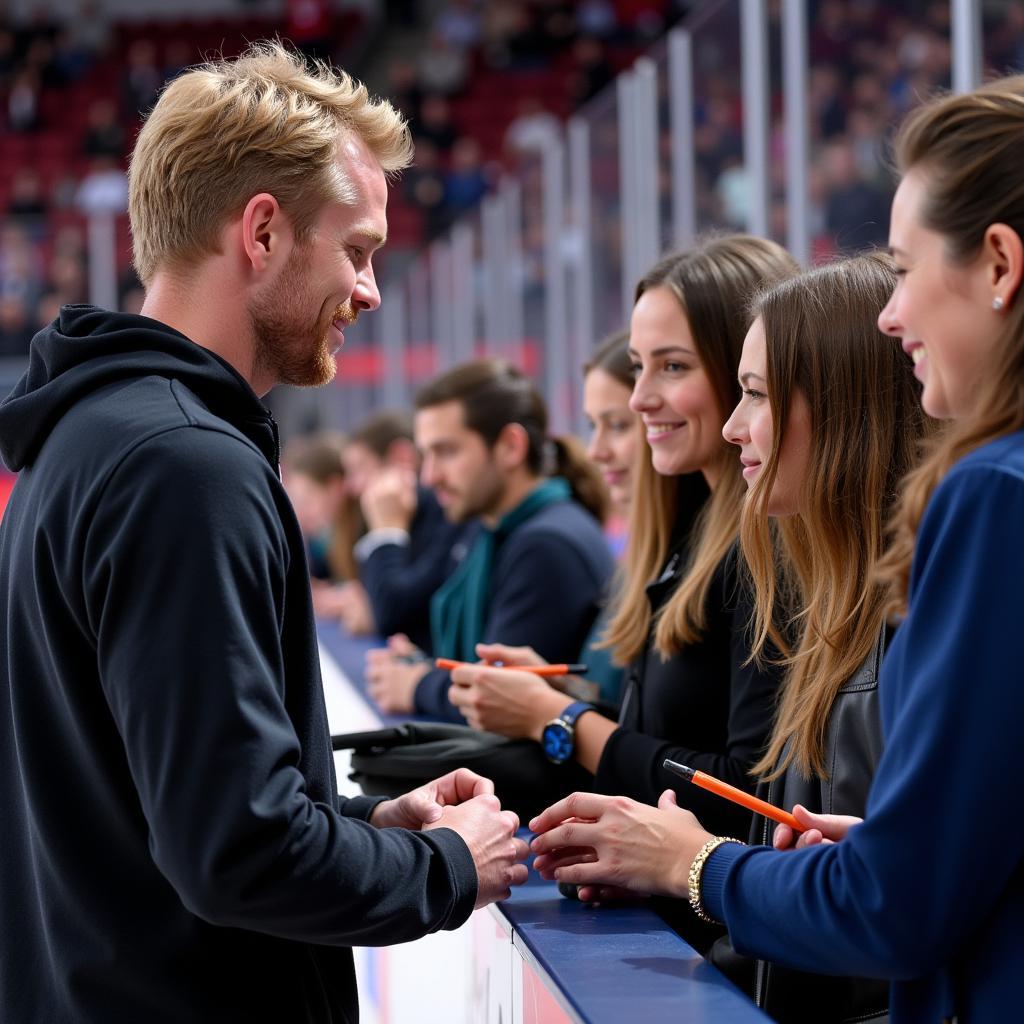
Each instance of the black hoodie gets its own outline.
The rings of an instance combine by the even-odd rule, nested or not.
[[[5,1020],[24,1022],[355,1021],[358,1015],[350,946],[394,943],[463,923],[476,901],[476,876],[468,847],[454,831],[377,830],[365,821],[373,801],[337,797],[302,537],[277,473],[277,426],[245,381],[226,362],[156,321],[73,305],[34,339],[27,374],[0,407],[0,456],[20,474],[0,528],[0,901],[0,1006]]]

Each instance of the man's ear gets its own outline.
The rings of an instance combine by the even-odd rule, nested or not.
[[[529,437],[525,428],[520,423],[509,423],[503,427],[497,438],[493,447],[494,457],[499,467],[504,470],[510,471],[518,468],[526,463],[529,450]]]
[[[294,233],[276,198],[268,193],[259,193],[249,200],[242,213],[239,224],[241,235],[240,241],[246,269],[257,276],[277,269],[285,263],[294,245]]]

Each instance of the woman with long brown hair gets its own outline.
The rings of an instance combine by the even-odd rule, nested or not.
[[[738,464],[721,435],[722,424],[740,394],[735,375],[751,294],[795,272],[797,266],[778,244],[738,234],[712,238],[683,253],[660,260],[639,283],[630,326],[630,348],[636,376],[631,405],[643,420],[646,451],[636,466],[628,545],[607,638],[618,662],[630,666],[619,721],[608,719],[527,673],[473,666],[454,672],[452,698],[472,724],[507,735],[537,738],[552,759],[574,760],[595,775],[594,787],[605,792],[623,792],[653,803],[673,778],[661,765],[666,756],[689,760],[738,785],[751,787],[750,768],[762,751],[771,719],[778,670],[749,664],[748,609],[738,586],[734,553],[744,486]],[[680,797],[735,835],[746,835],[750,816],[697,792],[680,790]],[[495,645],[477,648],[485,660],[521,663],[528,653]]]
[[[756,300],[738,371],[744,394],[722,432],[737,446],[749,490],[741,520],[742,549],[754,586],[754,658],[778,658],[786,670],[773,729],[766,751],[755,767],[759,796],[784,809],[798,803],[810,811],[862,816],[882,745],[877,686],[881,658],[893,632],[885,622],[887,589],[875,574],[902,477],[916,464],[927,426],[909,359],[880,335],[876,317],[897,283],[890,257],[869,255],[830,264],[774,287]],[[878,1020],[887,1013],[887,986],[874,981],[808,975],[736,957],[727,939],[714,947],[710,958],[741,984],[774,1019],[788,1023]],[[758,814],[749,833],[751,843],[771,843],[773,824]]]
[[[922,382],[924,411],[950,421],[907,482],[896,519],[896,540],[882,569],[896,608],[906,613],[883,663],[879,687],[884,746],[863,819],[794,811],[803,829],[796,853],[746,847],[706,832],[692,815],[665,802],[660,810],[595,805],[602,798],[580,795],[540,816],[542,868],[571,881],[620,881],[619,863],[635,888],[686,895],[699,913],[725,922],[737,949],[798,969],[890,979],[892,1021],[1005,1021],[1020,1016],[1019,976],[1024,954],[1024,827],[1019,812],[1019,751],[1024,722],[1017,635],[1024,598],[1024,307],[1020,292],[1024,271],[1024,75],[991,82],[971,93],[941,98],[911,114],[897,141],[896,155],[903,177],[894,199],[890,240],[899,281],[878,325],[901,342]],[[566,843],[557,820],[568,813],[601,820],[574,828],[573,855],[550,853]],[[629,822],[628,857],[615,839],[625,816]],[[785,825],[776,830],[776,846],[789,846],[793,832]]]
[[[632,495],[632,483],[640,445],[638,418],[629,406],[633,388],[633,368],[629,350],[629,332],[620,329],[601,341],[583,367],[583,411],[590,430],[586,456],[598,467],[609,493],[609,519],[619,520],[627,518]]]

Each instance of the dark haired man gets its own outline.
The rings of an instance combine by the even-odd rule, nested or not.
[[[531,647],[550,662],[575,661],[597,614],[614,566],[599,523],[605,493],[598,477],[573,441],[548,437],[544,401],[525,375],[499,360],[482,360],[458,366],[422,389],[416,400],[415,437],[423,459],[421,481],[433,489],[449,520],[460,523],[478,517],[484,525],[465,558],[430,604],[435,655],[476,661],[475,645],[484,641]],[[408,662],[408,645],[398,642],[368,655],[367,678],[371,692],[386,711],[411,711],[456,721],[464,719],[448,698],[449,673]]]

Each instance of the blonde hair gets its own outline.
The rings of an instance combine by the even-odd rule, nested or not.
[[[216,250],[219,233],[228,218],[241,211],[252,196],[264,191],[274,196],[291,221],[299,242],[308,237],[318,211],[328,202],[354,203],[358,197],[337,162],[338,142],[348,132],[361,139],[385,172],[398,172],[412,161],[412,141],[404,119],[388,101],[371,99],[364,85],[320,62],[309,64],[276,41],[253,44],[237,59],[212,62],[188,71],[167,85],[139,134],[129,169],[129,210],[136,272],[146,286],[160,267],[183,269]]]
[[[896,162],[901,173],[919,169],[926,193],[919,213],[924,226],[944,236],[949,261],[963,266],[979,253],[988,226],[997,223],[1008,225],[1024,240],[1024,173],[1020,167],[1024,134],[1024,75],[994,80],[970,93],[941,97],[915,111],[902,126],[895,144]],[[893,521],[892,545],[879,567],[880,576],[891,585],[890,613],[902,614],[906,610],[911,565],[917,531],[932,493],[953,465],[971,451],[996,438],[1024,428],[1024,303],[1018,294],[1008,298],[1002,337],[994,361],[974,394],[972,409],[939,434],[919,467],[906,478],[902,503]]]
[[[913,369],[897,342],[880,334],[876,320],[897,282],[891,259],[882,254],[872,254],[828,264],[774,287],[757,299],[751,314],[762,321],[767,343],[766,389],[774,426],[771,451],[743,506],[740,534],[742,549],[755,588],[753,658],[764,662],[767,643],[772,640],[787,668],[771,739],[754,772],[774,779],[792,762],[806,776],[827,777],[824,749],[826,727],[835,696],[873,649],[885,617],[886,588],[873,574],[883,549],[886,519],[895,505],[902,476],[915,464],[927,426]],[[808,404],[811,442],[795,514],[770,522],[768,508],[795,395],[797,391]]]
[[[710,499],[705,501],[704,481],[660,476],[654,471],[647,441],[635,474],[630,512],[629,537],[621,584],[617,589],[615,612],[602,643],[613,648],[616,663],[627,664],[638,656],[649,643],[652,615],[645,588],[661,572],[669,551],[677,518],[694,519],[684,577],[659,615],[654,634],[655,648],[666,657],[699,640],[707,624],[706,597],[717,567],[736,538],[744,488],[738,460],[723,439],[716,462],[717,480]],[[665,257],[651,268],[637,286],[635,300],[654,287],[666,288],[676,297],[685,313],[702,366],[712,386],[723,424],[740,396],[736,373],[747,321],[747,305],[753,292],[797,272],[798,266],[784,248],[769,240],[738,234],[705,238],[689,250]]]

